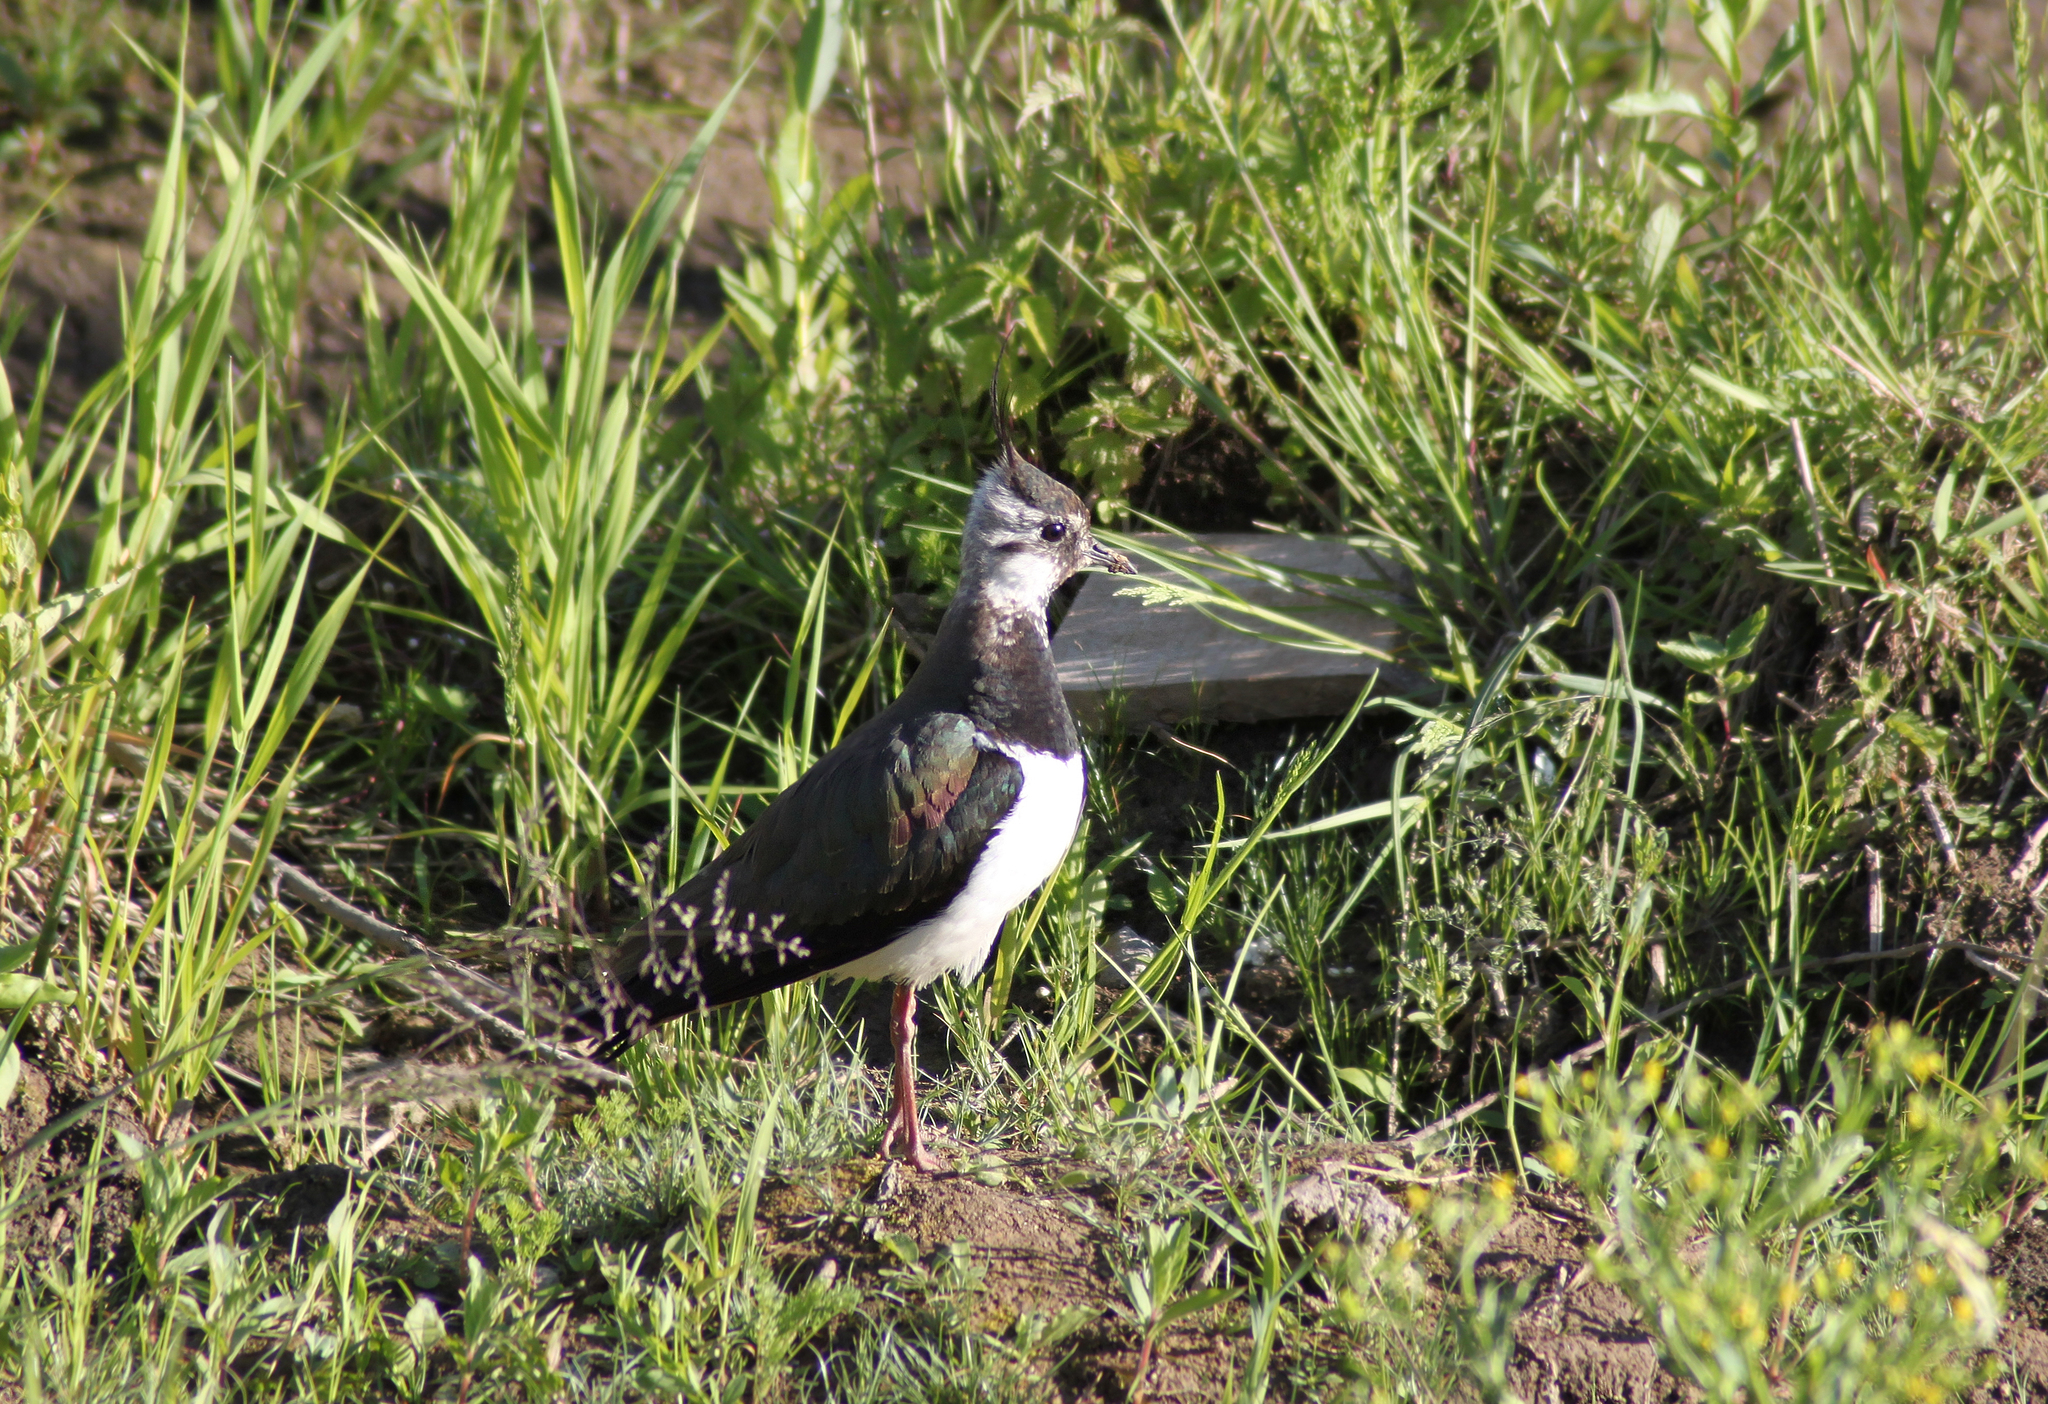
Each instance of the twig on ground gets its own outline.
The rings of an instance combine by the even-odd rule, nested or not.
[[[1809,517],[1817,553],[1825,574],[1832,583],[1836,578],[1826,540],[1817,488],[1799,420],[1795,418],[1790,421],[1797,475],[1809,509]],[[1837,584],[1834,592],[1838,605],[1841,601],[1842,592]]]
[[[1963,953],[1966,959],[1972,964],[1994,976],[2018,984],[2022,977],[2006,969],[1977,951],[1966,949]]]
[[[1959,862],[1952,837],[1934,796],[1932,782],[1925,782],[1918,788],[1918,797],[1943,855],[1945,866],[1952,872],[1959,868]]]
[[[1370,1178],[1426,1188],[1461,1182],[1475,1178],[1479,1172],[1470,1168],[1433,1174],[1425,1174],[1401,1169],[1347,1161],[1340,1167]]]
[[[2009,879],[2016,883],[2025,881],[2032,876],[2040,860],[2044,844],[2048,842],[2048,820],[2044,820],[2028,833],[2018,858],[2009,872]]]

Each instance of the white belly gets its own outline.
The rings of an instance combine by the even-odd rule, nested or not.
[[[1085,765],[1079,753],[1070,759],[1021,747],[986,744],[1015,760],[1024,772],[1017,802],[991,835],[966,884],[947,907],[873,954],[834,969],[830,974],[923,986],[948,971],[967,979],[983,965],[1008,913],[1039,887],[1058,868],[1076,833],[1085,791]]]

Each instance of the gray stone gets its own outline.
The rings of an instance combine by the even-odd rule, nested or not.
[[[1100,959],[1096,977],[1097,985],[1111,989],[1128,988],[1133,980],[1140,976],[1158,954],[1158,947],[1146,939],[1127,923],[1104,933],[1099,944]]]
[[[1192,714],[1208,720],[1238,722],[1341,714],[1377,674],[1381,691],[1416,691],[1421,679],[1384,662],[1399,640],[1380,610],[1405,581],[1404,571],[1342,540],[1263,533],[1218,533],[1187,539],[1159,533],[1132,537],[1142,547],[1177,554],[1193,578],[1133,554],[1141,578],[1090,575],[1055,634],[1054,653],[1060,681],[1077,721],[1086,726],[1102,725],[1113,693],[1120,694],[1125,725],[1173,724]],[[1311,648],[1281,641],[1289,627],[1222,607],[1146,601],[1146,579],[1203,588],[1211,582],[1244,600],[1340,637],[1336,649]],[[1295,573],[1291,585],[1257,577],[1259,566]]]

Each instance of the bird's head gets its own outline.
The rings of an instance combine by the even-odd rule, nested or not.
[[[980,481],[970,503],[963,530],[962,585],[976,585],[1002,606],[1043,609],[1055,590],[1079,570],[1101,570],[1119,574],[1136,573],[1128,558],[1096,542],[1085,503],[1071,490],[1043,472],[1006,444]]]

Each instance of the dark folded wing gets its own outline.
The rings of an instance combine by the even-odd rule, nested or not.
[[[959,892],[990,834],[1016,802],[1023,775],[1015,760],[977,744],[971,719],[944,712],[892,723],[886,716],[851,736],[776,800],[737,842],[626,934],[612,961],[605,1024],[617,1030],[606,1048],[621,1047],[649,1026],[688,1012],[756,995],[864,957],[940,910]]]

